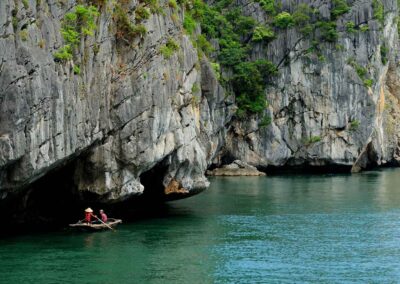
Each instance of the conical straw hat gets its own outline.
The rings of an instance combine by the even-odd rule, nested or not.
[[[86,210],[85,208],[85,212],[92,213],[93,211],[89,206]]]

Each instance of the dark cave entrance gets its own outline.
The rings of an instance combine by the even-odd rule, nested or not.
[[[34,183],[32,186],[27,206],[28,210],[32,210],[33,215],[43,219],[45,223],[54,223],[59,222],[63,223],[69,221],[75,220],[76,216],[70,216],[77,213],[80,204],[78,197],[75,193],[76,189],[73,178],[74,176],[75,163],[72,162],[55,171],[48,174]]]
[[[233,163],[233,162],[238,159],[229,151],[225,149],[221,149],[219,154],[216,159],[214,159],[207,169],[208,170],[213,170],[220,167]]]
[[[5,220],[0,228],[0,236],[18,233],[28,233],[38,231],[51,231],[68,228],[68,224],[74,223],[84,218],[84,208],[91,207],[98,216],[98,209],[104,209],[109,217],[120,218],[125,222],[149,218],[163,218],[171,214],[169,205],[165,203],[166,200],[164,190],[163,180],[169,165],[167,158],[162,161],[149,170],[140,175],[140,180],[145,189],[141,196],[134,196],[122,202],[110,203],[104,203],[100,202],[97,195],[78,191],[74,177],[79,157],[75,157],[47,173],[24,189],[0,202],[0,213]]]
[[[168,165],[166,163],[165,159],[149,170],[145,172],[140,175],[140,182],[144,187],[144,191],[142,196],[144,200],[155,202],[153,201],[159,202],[164,200],[165,198],[163,180],[166,173],[168,169]]]
[[[75,161],[70,161],[65,164],[60,166],[56,169],[51,171],[31,184],[25,189],[7,199],[0,204],[0,213],[5,219],[3,229],[0,229],[0,235],[12,232],[37,231],[48,230],[66,226],[66,224],[75,222],[83,217],[82,209],[84,205],[80,200],[76,192],[76,187],[74,183],[74,179]]]
[[[93,213],[98,215],[98,209],[104,209],[109,217],[120,218],[125,222],[139,220],[149,218],[162,218],[170,214],[170,207],[165,202],[163,179],[168,167],[163,161],[140,176],[140,180],[144,187],[144,193],[140,196],[134,196],[122,202],[107,204],[99,202],[94,194],[78,192],[74,179],[76,164],[76,158],[49,172],[44,176],[40,178],[28,187],[4,201],[0,203],[0,213],[5,220],[0,228],[0,236],[4,236],[12,234],[27,233],[45,231],[51,231],[68,228],[68,224],[74,223],[84,218],[84,208],[91,207],[95,212]]]
[[[144,188],[143,194],[138,196],[134,196],[122,202],[107,205],[103,207],[109,212],[118,218],[122,218],[124,222],[131,222],[151,218],[164,218],[167,216],[171,215],[171,207],[166,202],[164,191],[163,179],[168,169],[167,157],[165,159],[147,171],[143,172],[140,176],[140,181]]]

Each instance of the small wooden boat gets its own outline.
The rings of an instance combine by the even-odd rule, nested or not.
[[[88,223],[83,220],[76,222],[78,223],[73,224],[69,224],[69,226],[74,228],[86,231],[94,231],[105,230],[116,227],[119,223],[123,223],[121,219],[108,218],[108,219],[107,223]]]

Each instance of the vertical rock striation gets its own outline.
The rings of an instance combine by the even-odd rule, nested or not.
[[[161,1],[161,12],[152,14],[140,23],[146,28],[146,35],[137,36],[130,42],[118,39],[115,18],[115,4],[111,1],[100,7],[93,36],[82,36],[73,59],[57,63],[53,55],[64,44],[61,33],[63,17],[77,6],[76,1],[27,1],[29,5],[23,5],[21,1],[5,0],[0,3],[0,195],[3,200],[8,194],[27,187],[34,181],[55,169],[61,168],[67,163],[73,163],[75,170],[72,177],[78,193],[83,196],[89,194],[104,202],[116,202],[144,192],[141,176],[156,167],[161,173],[154,177],[163,188],[171,188],[170,183],[177,183],[182,190],[175,192],[168,190],[163,194],[175,195],[189,195],[202,190],[209,185],[203,174],[224,140],[226,123],[230,120],[232,103],[225,100],[224,91],[217,81],[207,61],[200,61],[196,50],[187,36],[183,32],[181,22],[183,13]],[[178,44],[178,50],[169,56],[164,56],[160,50],[171,39]],[[130,1],[125,13],[135,23],[133,11],[139,7],[140,2]]]
[[[222,154],[236,158],[259,167],[278,166],[342,167],[356,171],[372,166],[398,163],[399,140],[397,134],[399,129],[396,118],[398,114],[398,79],[397,62],[398,58],[397,11],[397,1],[382,1],[384,9],[384,22],[380,23],[374,15],[373,1],[349,1],[351,10],[335,20],[339,36],[336,42],[319,42],[320,54],[308,53],[314,43],[295,28],[290,28],[280,31],[274,40],[267,45],[261,43],[253,45],[251,58],[268,58],[279,66],[279,74],[266,91],[267,100],[270,104],[266,112],[273,120],[267,127],[259,127],[259,120],[255,117],[250,120],[234,120],[232,129],[228,135],[226,152]],[[265,15],[258,3],[244,1],[245,13],[257,16],[260,22],[265,22]],[[310,1],[323,17],[330,18],[332,1]],[[361,29],[350,33],[346,24],[353,21],[355,27]],[[282,1],[284,9],[293,11],[292,2]]]

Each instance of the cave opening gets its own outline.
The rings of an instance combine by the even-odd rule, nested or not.
[[[141,196],[134,196],[122,202],[110,203],[99,202],[98,196],[78,190],[74,177],[79,156],[50,171],[27,187],[7,199],[0,202],[0,213],[6,220],[0,230],[0,235],[40,231],[51,231],[63,228],[68,228],[68,224],[74,223],[84,218],[84,208],[91,207],[97,215],[99,208],[104,209],[109,217],[118,218],[129,221],[146,218],[164,217],[170,214],[169,207],[166,203],[163,180],[168,168],[168,161],[165,159],[147,171],[140,175],[140,180],[145,189]]]
[[[167,201],[165,196],[163,180],[168,168],[168,157],[150,169],[144,172],[140,176],[140,182],[143,186],[144,190],[142,194],[138,196],[134,196],[122,202],[108,205],[104,207],[117,216],[125,221],[136,221],[151,218],[164,218],[172,214],[171,207],[165,202]]]
[[[168,169],[168,165],[166,163],[164,159],[163,161],[155,165],[154,167],[147,171],[142,173],[140,176],[140,182],[144,187],[144,191],[142,196],[144,200],[160,201],[164,200],[165,196],[164,191],[164,185],[163,183],[164,177]]]
[[[75,164],[74,160],[66,163],[49,172],[18,193],[2,202],[0,206],[0,213],[5,219],[3,229],[0,233],[4,234],[18,232],[51,230],[61,227],[65,227],[65,224],[72,223],[82,218],[82,209],[84,205],[80,200],[76,192],[76,187],[74,183],[74,176]]]
[[[208,168],[206,169],[211,171],[217,168],[233,163],[237,159],[231,152],[226,150],[227,149],[223,149],[219,155],[213,161],[208,167]]]

